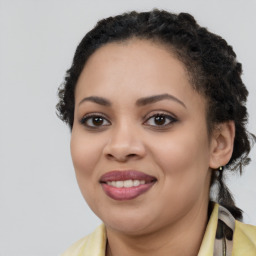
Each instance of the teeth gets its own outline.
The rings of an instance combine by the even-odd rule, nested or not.
[[[134,187],[145,184],[146,183],[145,180],[126,180],[124,181],[111,181],[107,182],[108,185],[119,188],[126,187],[124,188]]]
[[[133,181],[131,180],[127,180],[123,182],[123,186],[127,188],[128,188],[133,186]]]
[[[123,187],[124,186],[124,182],[122,181],[116,181],[116,187],[119,188]]]
[[[133,183],[134,186],[139,186],[140,185],[140,181],[138,180],[134,180]]]

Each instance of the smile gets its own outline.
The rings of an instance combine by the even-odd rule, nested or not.
[[[115,171],[109,172],[103,175],[100,180],[100,184],[102,185],[103,190],[106,194],[106,195],[115,200],[130,200],[135,198],[146,192],[154,185],[157,180],[155,177],[146,174],[141,172],[136,171],[132,171]]]
[[[147,182],[144,180],[126,180],[124,181],[108,181],[107,184],[114,187],[119,188],[125,187],[126,188],[133,187],[137,187],[137,186],[145,184]]]

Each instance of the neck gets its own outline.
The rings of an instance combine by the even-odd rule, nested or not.
[[[195,256],[198,254],[208,220],[208,205],[206,204],[196,209],[192,209],[190,213],[185,216],[175,223],[160,229],[154,232],[137,236],[124,234],[107,227],[107,233],[108,241],[106,253],[107,256],[115,256],[119,255],[126,256],[144,256],[148,255],[161,256],[165,255],[186,256]]]

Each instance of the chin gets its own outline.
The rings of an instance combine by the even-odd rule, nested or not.
[[[103,222],[106,226],[106,227],[116,231],[117,232],[123,233],[129,235],[140,235],[145,233],[150,229],[151,225],[151,223],[155,222],[150,218],[149,214],[143,214],[143,212],[137,209],[128,210],[126,209],[127,210],[108,211],[108,213],[107,214],[99,215],[98,216]]]
[[[143,235],[149,232],[149,224],[133,221],[129,220],[123,221],[115,221],[117,220],[106,223],[105,222],[103,223],[107,226],[106,227],[117,232],[132,236],[136,236]]]

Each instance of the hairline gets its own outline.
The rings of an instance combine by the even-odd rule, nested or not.
[[[155,46],[159,46],[166,50],[167,54],[168,53],[182,63],[185,72],[189,83],[194,91],[200,95],[205,98],[205,109],[206,107],[205,115],[207,128],[207,132],[209,140],[215,127],[215,123],[211,120],[210,113],[210,98],[204,92],[202,85],[196,86],[199,83],[195,73],[189,66],[187,62],[186,64],[185,57],[180,54],[185,52],[181,50],[180,51],[171,43],[162,39],[158,35],[154,35],[150,37],[145,35],[132,35],[125,38],[115,39],[104,42],[94,49],[89,55],[86,59],[80,72],[77,79],[76,83],[74,87],[74,98],[75,96],[75,92],[78,81],[80,76],[89,60],[93,55],[96,52],[103,47],[111,44],[115,44],[119,45],[122,44],[124,45],[132,42],[137,40],[142,41],[146,41],[155,45]],[[74,110],[75,108],[75,97],[74,99]],[[197,89],[201,87],[201,90]],[[73,122],[71,129],[72,131]]]

